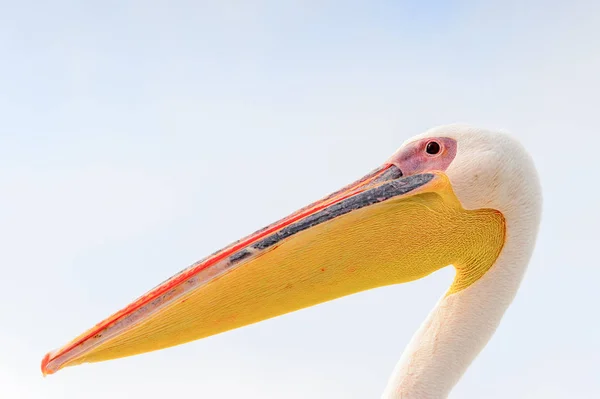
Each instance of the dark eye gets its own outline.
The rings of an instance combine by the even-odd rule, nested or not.
[[[427,143],[426,148],[426,153],[431,155],[435,155],[439,153],[441,149],[440,145],[438,142],[434,141],[431,141]]]

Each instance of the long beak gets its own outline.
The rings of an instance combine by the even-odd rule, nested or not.
[[[124,357],[177,345],[223,332],[351,294],[381,286],[416,280],[454,262],[465,254],[456,243],[464,239],[465,223],[472,225],[477,212],[465,211],[453,193],[448,178],[439,172],[402,177],[402,172],[394,165],[386,164],[354,183],[238,241],[183,270],[59,349],[45,355],[41,367],[44,374],[52,374],[63,367]]]

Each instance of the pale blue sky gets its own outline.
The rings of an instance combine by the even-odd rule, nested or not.
[[[543,222],[537,249],[520,292],[493,339],[455,389],[451,398],[600,398],[599,262],[598,113],[600,86],[600,4],[596,2],[498,1],[487,2],[395,1],[260,1],[200,2],[116,1],[88,2],[0,2],[0,381],[0,398],[52,399],[170,397],[175,391],[206,398],[344,398],[377,398],[409,338],[451,281],[452,270],[444,270],[419,282],[371,291],[176,348],[117,361],[69,368],[43,380],[39,368],[41,357],[192,262],[360,176],[385,160],[405,139],[435,125],[459,121],[511,130],[531,151],[539,168],[545,197]]]

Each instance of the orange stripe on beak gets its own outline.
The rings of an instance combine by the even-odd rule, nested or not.
[[[110,338],[110,328],[114,329],[120,324],[132,325],[148,314],[144,307],[148,306],[155,302],[157,307],[162,304],[179,297],[185,290],[184,285],[188,282],[198,277],[200,273],[220,263],[237,252],[262,239],[302,219],[364,191],[402,176],[402,172],[392,164],[385,164],[359,180],[308,206],[238,241],[191,266],[167,280],[136,300],[126,307],[112,315],[56,351],[47,353],[41,362],[41,370],[44,375],[52,374],[66,365],[80,354],[94,347],[96,342]],[[212,278],[224,270],[217,267],[214,271]]]

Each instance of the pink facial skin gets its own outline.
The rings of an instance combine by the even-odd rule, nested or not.
[[[443,137],[429,137],[410,143],[392,156],[388,162],[398,167],[402,172],[403,176],[408,176],[431,171],[445,171],[456,156],[457,144],[454,139]],[[436,142],[439,146],[439,152],[433,154],[427,153],[428,144],[431,143],[430,149],[435,147]]]

